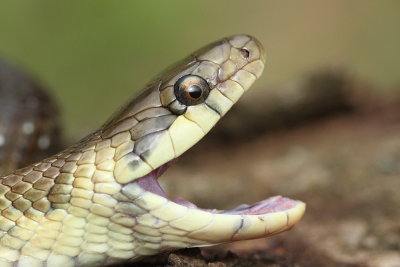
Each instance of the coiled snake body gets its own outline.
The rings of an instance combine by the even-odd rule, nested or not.
[[[148,84],[142,92],[96,132],[92,133],[77,144],[49,158],[1,177],[0,192],[0,266],[99,266],[131,260],[169,250],[208,245],[267,236],[290,229],[301,217],[305,209],[304,203],[277,196],[252,205],[243,205],[228,211],[204,210],[183,199],[169,199],[156,180],[174,160],[201,139],[231,107],[263,72],[265,56],[261,44],[252,37],[245,35],[236,35],[211,44],[198,51]]]

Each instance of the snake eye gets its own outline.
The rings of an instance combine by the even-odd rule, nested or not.
[[[199,76],[195,75],[185,75],[177,80],[174,86],[174,93],[178,101],[183,104],[187,106],[196,105],[204,102],[208,95],[210,90],[210,88],[206,80]]]

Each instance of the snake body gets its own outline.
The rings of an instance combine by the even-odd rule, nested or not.
[[[134,261],[142,257],[180,248],[202,246],[267,236],[290,229],[301,217],[305,209],[305,203],[281,197],[273,197],[252,205],[243,205],[228,211],[207,210],[198,208],[193,204],[183,199],[169,199],[159,185],[157,179],[174,160],[201,139],[230,108],[261,74],[264,67],[265,55],[262,46],[255,38],[245,35],[236,35],[213,43],[197,51],[147,84],[140,94],[117,113],[99,129],[71,147],[49,158],[1,177],[0,196],[0,266],[48,266],[101,266],[126,261]]]

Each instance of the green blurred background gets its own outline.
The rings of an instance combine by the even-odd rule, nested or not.
[[[298,1],[234,1],[230,0],[182,1],[55,1],[49,0],[31,1],[0,1],[0,56],[20,66],[39,79],[55,96],[61,106],[67,137],[75,139],[102,124],[115,110],[151,78],[167,66],[208,42],[236,33],[247,33],[258,37],[267,49],[268,61],[266,70],[257,87],[261,87],[280,84],[308,71],[328,66],[343,67],[355,75],[372,83],[380,90],[399,88],[400,56],[400,1],[351,1],[347,0],[325,1],[316,0]]]

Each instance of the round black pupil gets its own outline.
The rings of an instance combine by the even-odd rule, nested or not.
[[[195,85],[191,85],[191,86],[187,88],[187,92],[190,96],[191,97],[195,99],[200,98],[202,94],[202,90],[199,86]]]

